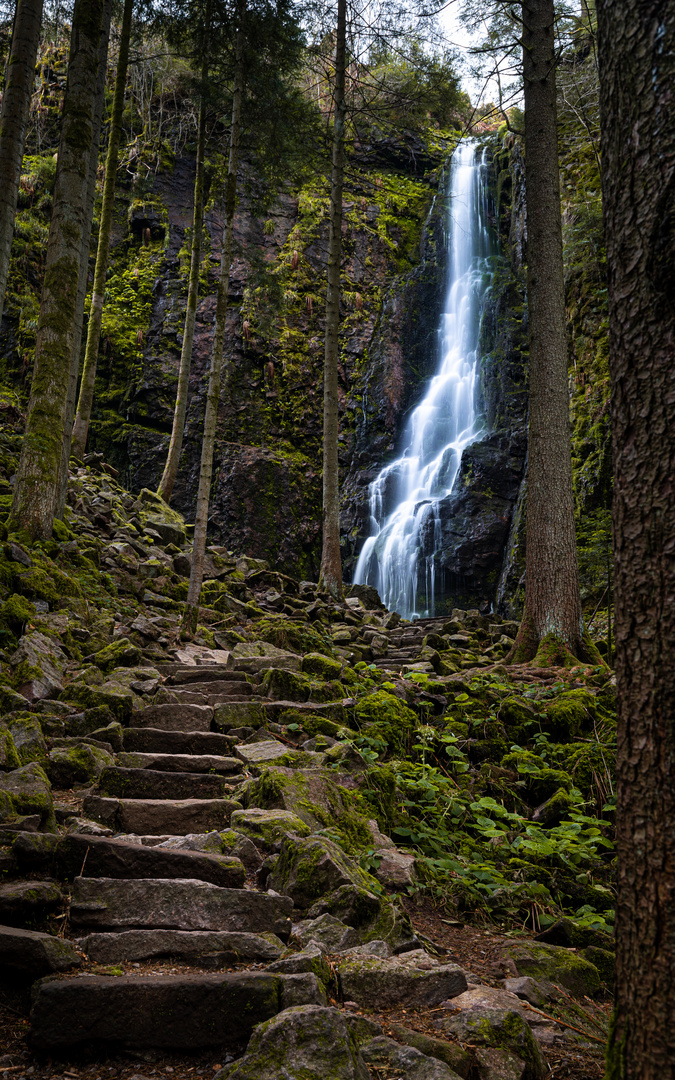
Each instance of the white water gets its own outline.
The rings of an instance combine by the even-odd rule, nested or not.
[[[449,249],[448,292],[439,330],[441,364],[420,404],[413,411],[404,432],[402,456],[384,468],[370,487],[371,536],[363,544],[353,581],[375,585],[386,607],[408,618],[434,614],[436,594],[436,559],[441,543],[439,503],[451,493],[460,465],[463,450],[480,436],[474,402],[478,360],[477,349],[483,303],[490,280],[490,258],[495,248],[488,226],[487,168],[484,153],[469,141],[457,146],[450,165],[448,221]],[[417,611],[418,595],[424,602],[424,610]]]

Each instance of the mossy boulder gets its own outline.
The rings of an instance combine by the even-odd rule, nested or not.
[[[73,714],[67,718],[67,726],[68,734],[75,736],[83,736],[88,735],[99,729],[108,727],[114,721],[114,717],[110,709],[106,706],[96,706],[86,709],[81,713]]]
[[[30,705],[27,699],[9,686],[0,684],[0,714],[5,715],[9,713],[27,709]]]
[[[0,605],[0,628],[8,630],[17,639],[21,636],[25,625],[36,618],[37,612],[33,603],[18,594],[14,593]]]
[[[39,721],[34,717],[22,717],[10,723],[10,729],[14,744],[22,765],[27,764],[34,761],[44,765],[47,759],[47,748]]]
[[[308,674],[316,676],[326,680],[333,679],[339,679],[342,671],[342,666],[341,662],[317,652],[312,652],[304,656],[302,660],[301,667],[302,671]]]
[[[545,729],[555,738],[559,740],[568,740],[573,739],[587,731],[592,730],[593,723],[598,714],[598,706],[595,696],[587,690],[581,689],[574,689],[561,694],[547,706],[545,718],[542,722]]]
[[[600,973],[595,965],[573,950],[537,942],[507,945],[503,955],[515,965],[518,975],[548,981],[563,987],[573,994],[580,996],[594,996],[600,989],[601,983]]]
[[[311,687],[311,681],[306,675],[285,669],[271,668],[265,672],[262,683],[263,693],[271,700],[305,702],[309,699]]]
[[[330,640],[316,629],[306,623],[297,622],[284,616],[268,616],[256,623],[256,634],[262,640],[269,642],[281,649],[302,655],[313,652],[330,655],[332,648]]]
[[[591,945],[580,951],[580,955],[597,969],[600,975],[601,980],[610,991],[614,989],[614,985],[616,970],[616,960],[615,953],[610,950]]]
[[[104,674],[108,674],[118,667],[132,667],[140,663],[142,657],[141,650],[127,638],[123,637],[109,644],[95,654],[94,662]]]
[[[11,732],[6,726],[2,725],[0,728],[0,770],[5,771],[11,771],[20,767],[21,762],[14,743]]]
[[[283,841],[278,859],[268,880],[268,886],[282,894],[291,896],[298,907],[307,909],[316,901],[344,885],[353,885],[375,894],[380,890],[377,882],[348,857],[337,844],[324,837],[303,838],[287,836]]]
[[[543,1080],[547,1072],[547,1067],[539,1046],[518,1004],[510,1007],[506,1002],[509,998],[516,1001],[515,996],[487,987],[481,987],[476,990],[470,990],[452,999],[457,1011],[441,1020],[440,1027],[442,1033],[458,1040],[462,1045],[469,1044],[475,1047],[496,1047],[512,1052],[525,1065],[519,1075],[523,1080]]]
[[[381,741],[386,744],[392,753],[399,753],[403,751],[416,724],[416,715],[398,697],[384,690],[379,690],[365,696],[358,701],[354,710],[356,722],[360,729],[370,737]]]
[[[308,825],[292,812],[281,809],[264,809],[255,807],[244,810],[237,810],[232,813],[230,824],[232,829],[244,834],[258,844],[269,848],[289,834],[303,837],[310,835],[311,830]]]
[[[96,779],[105,767],[114,765],[114,757],[102,748],[84,743],[66,747],[57,747],[50,752],[46,770],[54,786],[68,789],[77,784],[87,784]]]
[[[574,807],[576,802],[573,796],[567,791],[561,788],[556,791],[553,795],[534,812],[533,819],[545,827],[550,827],[559,825],[563,818],[567,817]]]
[[[6,815],[10,806],[11,812],[21,815],[40,815],[40,830],[52,832],[56,829],[51,788],[47,775],[39,764],[32,762],[15,770],[0,775],[0,799],[3,793],[6,797],[4,801]]]
[[[346,848],[356,853],[367,847],[372,841],[367,817],[358,810],[354,804],[358,796],[340,786],[334,773],[325,768],[309,769],[270,766],[255,780],[248,784],[244,798],[247,806],[283,810],[296,816],[312,831],[330,829],[336,833]]]

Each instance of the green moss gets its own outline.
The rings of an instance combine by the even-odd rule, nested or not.
[[[0,627],[7,629],[17,639],[23,631],[25,624],[30,622],[38,616],[34,605],[23,597],[14,592],[0,607]]]
[[[374,739],[382,741],[394,753],[402,752],[408,741],[416,723],[416,714],[394,695],[382,690],[379,690],[360,699],[357,703],[354,710],[356,722],[363,733]]]
[[[107,645],[96,654],[94,660],[95,664],[104,674],[108,674],[117,667],[132,667],[140,663],[142,657],[141,650],[128,639],[123,637]]]
[[[340,679],[342,671],[342,666],[341,662],[317,652],[311,652],[304,656],[301,665],[302,671],[308,674],[319,676],[323,679]]]
[[[562,694],[549,705],[546,710],[545,728],[557,739],[568,739],[573,738],[591,729],[598,713],[598,709],[595,696],[588,691],[581,689],[575,689]]]
[[[3,725],[0,728],[0,770],[9,771],[18,768],[21,762],[13,741],[12,735],[8,728]]]

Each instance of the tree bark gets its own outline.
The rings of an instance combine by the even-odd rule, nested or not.
[[[194,193],[193,224],[190,271],[186,314],[185,318],[178,383],[172,430],[165,469],[157,492],[166,503],[170,502],[177,474],[183,442],[193,342],[199,291],[199,281],[202,245],[206,116],[205,88],[203,89],[200,104],[195,186]],[[202,70],[202,85],[204,88],[208,75],[208,63],[205,57]]]
[[[42,18],[43,0],[17,0],[12,39],[0,119],[0,322],[2,317],[8,274],[28,118],[35,77],[35,70]]]
[[[241,2],[239,7],[231,129],[225,201],[225,225],[223,235],[220,274],[205,416],[190,577],[186,605],[182,622],[181,633],[183,637],[192,637],[196,631],[203,574],[217,417],[222,377],[224,337],[228,303],[234,217],[236,208],[237,178],[244,84],[244,26],[245,4]]]
[[[338,0],[336,43],[334,102],[335,106],[327,279],[326,326],[324,372],[323,461],[323,537],[319,587],[327,592],[335,599],[341,599],[343,595],[339,521],[339,479],[338,440],[339,422],[338,377],[340,312],[340,272],[341,266],[344,163],[346,40],[346,0]]]
[[[537,664],[567,663],[587,657],[578,575],[572,477],[567,350],[557,127],[553,0],[522,0],[526,201],[527,219],[527,288],[529,331],[529,427],[525,605],[520,630],[509,660],[513,662],[536,660]]]
[[[615,648],[618,698],[617,829],[618,879],[616,934],[617,965],[614,1019],[609,1041],[606,1076],[611,1080],[672,1080],[675,1076],[675,796],[672,765],[675,760],[675,524],[675,256],[675,136],[672,111],[675,80],[675,0],[597,0],[604,211],[608,264],[610,368],[612,389]]]
[[[72,430],[79,370],[90,255],[90,249],[103,117],[105,105],[105,90],[107,75],[107,64],[112,11],[112,0],[105,0],[101,33],[98,71],[85,215],[85,226],[82,238],[79,278],[69,382],[55,512],[56,518],[62,518],[65,510],[71,450]]]
[[[123,114],[134,0],[125,0],[108,148],[106,160],[103,196],[96,263],[84,363],[76,415],[74,424],[71,452],[75,457],[82,458],[85,452],[93,400],[102,320],[106,275],[108,264]]]
[[[10,519],[10,529],[24,531],[30,539],[47,539],[51,536],[55,512],[74,336],[82,241],[86,226],[87,197],[104,0],[76,0],[73,16],[73,26],[55,188],[37,335],[35,361],[26,428],[18,470]]]

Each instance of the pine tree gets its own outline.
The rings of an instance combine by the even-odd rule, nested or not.
[[[673,776],[675,753],[675,475],[675,133],[671,116],[675,81],[675,0],[597,0],[604,222],[607,248],[609,308],[609,355],[612,395],[615,641],[618,709],[617,800],[617,883],[615,1008],[607,1055],[606,1080],[671,1080],[675,1075],[675,791]]]
[[[104,0],[76,0],[73,15],[72,35],[52,212],[38,325],[34,371],[28,408],[28,415],[10,517],[10,529],[23,531],[30,539],[46,539],[51,536],[55,514],[75,327],[82,241],[86,226],[89,167],[92,142]]]
[[[110,245],[125,92],[128,68],[131,30],[134,0],[125,0],[122,24],[107,156],[96,263],[87,336],[86,348],[76,416],[74,422],[71,452],[75,457],[82,458],[85,451],[93,399],[103,311],[105,284]]]
[[[8,275],[11,249],[30,104],[35,78],[35,70],[43,10],[43,0],[17,0],[7,76],[0,116],[0,321],[2,317]]]
[[[346,0],[338,0],[336,36],[334,100],[334,122],[327,285],[324,378],[323,453],[323,532],[322,553],[319,586],[337,600],[343,596],[339,522],[339,473],[338,450],[339,413],[338,402],[338,380],[340,305],[340,279],[342,240],[342,209],[344,174],[344,146],[346,107],[345,92],[346,56]]]

